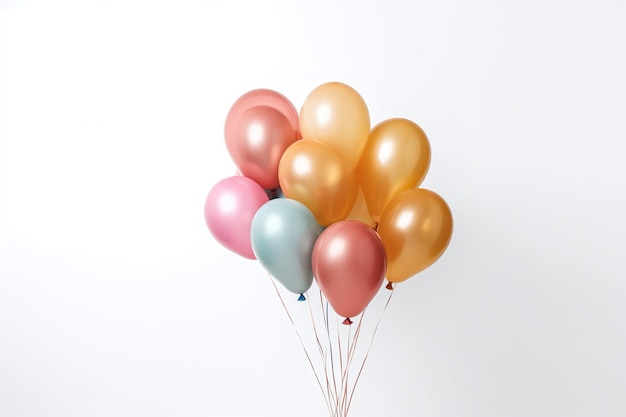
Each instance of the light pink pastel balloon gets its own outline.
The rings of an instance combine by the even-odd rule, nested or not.
[[[252,220],[258,209],[269,200],[263,188],[251,179],[241,176],[232,176],[219,181],[211,190],[206,198],[204,210],[205,220],[210,231],[219,243],[228,249],[248,259],[256,259],[251,246],[250,231]]]

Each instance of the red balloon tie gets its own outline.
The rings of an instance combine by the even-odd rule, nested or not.
[[[393,290],[393,286],[391,282],[388,282],[387,286],[386,284],[386,289],[389,290]]]
[[[342,323],[342,324],[347,325],[351,325],[353,322],[349,319],[351,318],[346,318]]]

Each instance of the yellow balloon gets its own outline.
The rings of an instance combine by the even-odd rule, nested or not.
[[[346,220],[357,220],[371,227],[375,227],[375,221],[371,217],[368,211],[364,196],[361,188],[359,188],[357,196],[351,212],[346,218]]]
[[[427,136],[419,126],[410,120],[398,118],[383,121],[374,127],[371,132],[355,173],[364,195],[370,215],[375,221],[379,221],[381,214],[392,198],[402,192],[416,187],[422,182],[429,168],[431,156],[430,146]]]
[[[370,129],[370,121],[369,112],[365,102],[358,92],[348,85],[337,82],[328,82],[317,87],[306,97],[300,112],[300,127],[303,138],[319,141],[332,147],[351,170],[355,168],[364,149]]]
[[[452,216],[449,206],[438,194],[426,189],[417,188],[401,193],[392,200],[382,214],[377,230],[383,242],[387,256],[387,279],[391,282],[401,282],[411,277],[430,266],[444,253],[451,239],[453,224]]]
[[[279,182],[285,197],[299,201],[308,207],[315,216],[319,224],[326,226],[346,218],[354,204],[358,190],[358,185],[351,170],[344,165],[341,159],[331,148],[324,144],[313,140],[300,140],[289,146],[282,157],[279,166]]]

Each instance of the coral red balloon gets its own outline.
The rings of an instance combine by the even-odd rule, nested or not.
[[[290,122],[284,114],[270,106],[256,106],[243,111],[236,119],[231,119],[232,124],[228,121],[225,130],[225,139],[228,150],[233,160],[243,175],[253,180],[265,189],[273,189],[279,186],[278,173],[278,167],[282,156],[285,151],[296,139],[295,133]]]
[[[237,125],[237,120],[243,112],[253,107],[262,106],[272,107],[282,113],[289,121],[294,131],[296,139],[301,139],[299,123],[299,115],[297,110],[290,100],[282,94],[270,89],[255,89],[244,94],[232,105],[226,119],[226,127]]]
[[[377,293],[383,282],[386,271],[386,256],[382,241],[374,230],[363,223],[355,220],[347,220],[335,223],[324,230],[317,240],[313,249],[312,260],[313,271],[319,287],[337,314],[347,318],[353,317],[361,313]]]

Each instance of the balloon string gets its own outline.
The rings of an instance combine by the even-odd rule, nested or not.
[[[341,343],[341,333],[339,329],[339,320],[336,320],[336,326],[338,346],[337,350],[338,350],[340,366],[339,372],[340,378],[340,390],[343,391],[343,380],[344,382],[343,375],[344,374],[343,357]],[[339,396],[340,392],[339,392],[337,397],[336,406],[336,410],[340,410],[341,401],[340,403],[341,397]]]
[[[329,353],[330,353],[330,361],[332,378],[333,380],[334,398],[336,405],[338,402],[338,397],[337,384],[336,380],[335,371],[333,351],[332,340],[330,334],[329,315],[328,300],[324,304],[323,296],[321,290],[319,292],[320,302],[322,309],[327,336]]]
[[[347,416],[348,411],[347,404],[347,400],[349,381],[349,371],[352,365],[352,362],[355,354],[356,348],[361,330],[361,325],[362,325],[365,312],[365,309],[359,320],[359,324],[357,325],[355,333],[350,342],[350,333],[348,333],[348,353],[344,384],[343,397],[342,399],[343,405],[342,409],[344,416]]]
[[[267,274],[272,284],[287,315],[294,329],[302,347],[317,381],[319,387],[323,395],[330,413],[331,413],[331,408],[329,399],[326,394],[323,388],[317,372],[314,366],[310,356],[307,350],[300,334],[291,315],[288,310],[279,291],[270,274]]]
[[[361,315],[357,328],[353,337],[352,346],[350,350],[349,359],[350,357],[350,362],[351,364],[356,348],[356,344],[358,340],[361,329],[361,324],[362,324],[366,309],[365,309]]]
[[[320,340],[318,333],[317,328],[312,309],[310,298],[307,291],[307,299],[309,300],[308,304],[310,316],[312,324],[317,346],[318,346],[318,350],[323,363],[324,374],[325,374],[326,389],[330,400],[332,392],[330,386],[330,382],[328,374],[326,354],[323,349]]]
[[[350,397],[347,404],[346,413],[348,412],[356,387],[365,364],[367,360],[376,334],[383,317],[383,316],[387,309],[392,297],[395,291],[394,287],[390,292],[388,299],[380,316],[371,338],[369,346],[362,363],[358,373],[351,391]]]
[[[345,407],[345,403],[347,395],[347,386],[349,366],[350,344],[350,335],[352,326],[348,326],[348,332],[346,342],[346,348],[345,365],[342,372],[341,379],[341,398],[340,402],[341,416],[346,416],[344,411]]]
[[[324,325],[326,332],[326,339],[328,343],[325,347],[324,354],[324,362],[326,367],[328,364],[328,358],[330,358],[331,373],[333,385],[327,387],[329,399],[332,397],[333,409],[332,407],[331,417],[337,417],[336,414],[337,410],[336,405],[338,401],[338,395],[335,374],[333,351],[332,341],[330,335],[330,331],[328,311],[328,301],[325,302],[321,290],[319,290],[320,309],[321,309]]]
[[[348,386],[348,376],[350,365],[350,352],[351,350],[350,337],[352,326],[349,326],[348,331],[346,347],[347,350],[346,355],[346,360],[345,373],[342,377],[342,397],[341,401],[342,407],[342,413],[344,416],[346,415],[345,408],[347,398]]]

